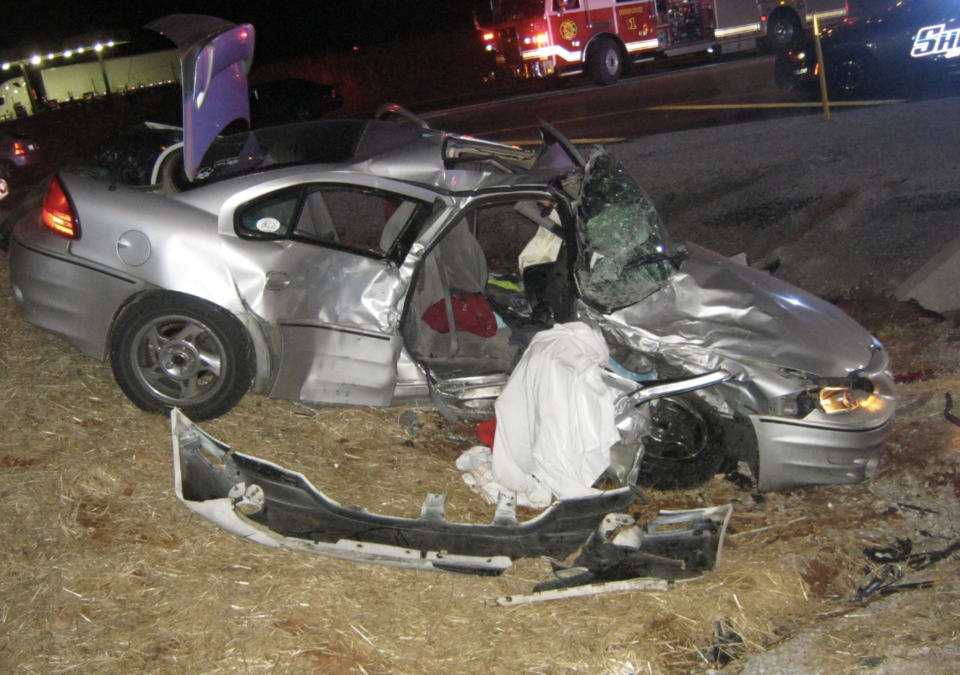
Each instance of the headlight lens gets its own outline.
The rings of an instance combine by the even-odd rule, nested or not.
[[[860,404],[855,398],[854,393],[849,389],[845,387],[823,387],[819,393],[819,399],[820,405],[826,413],[833,414],[852,411]]]
[[[832,384],[819,387],[814,387],[792,394],[770,400],[769,412],[773,414],[800,419],[804,418],[818,408],[831,415],[851,412],[861,407],[869,408],[873,389],[869,380],[859,377],[846,384]]]

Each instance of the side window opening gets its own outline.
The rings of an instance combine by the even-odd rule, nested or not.
[[[398,260],[407,252],[409,238],[404,236],[409,229],[417,227],[431,212],[427,205],[392,194],[352,187],[338,186],[308,188],[294,234],[299,238],[346,247]]]
[[[292,231],[298,208],[301,192],[300,187],[292,190],[285,190],[267,197],[259,199],[239,210],[236,220],[236,229],[241,236],[251,238],[271,239],[284,238]]]
[[[301,241],[357,251],[368,255],[400,261],[409,249],[421,224],[428,218],[432,210],[430,205],[396,195],[353,186],[333,185],[325,186],[311,185],[282,191],[257,200],[237,211],[236,228],[239,235],[246,238],[271,239],[291,238]]]
[[[425,363],[441,377],[490,373],[509,373],[534,334],[571,318],[573,287],[566,237],[556,206],[548,202],[522,201],[483,206],[465,215],[427,254],[408,298],[403,325],[404,340],[410,353]]]

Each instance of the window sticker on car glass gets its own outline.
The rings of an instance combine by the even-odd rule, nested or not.
[[[269,217],[265,217],[257,220],[255,226],[260,232],[269,233],[277,232],[281,227],[280,221],[275,218]]]
[[[945,24],[926,27],[919,30],[910,55],[915,58],[944,54],[946,58],[952,58],[960,56],[960,27],[948,31]]]

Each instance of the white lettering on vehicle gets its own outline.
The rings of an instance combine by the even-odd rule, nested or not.
[[[917,58],[944,54],[946,58],[952,58],[960,56],[960,28],[946,30],[945,24],[922,28],[918,32],[911,53],[912,57]]]

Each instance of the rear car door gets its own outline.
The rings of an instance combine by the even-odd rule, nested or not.
[[[401,285],[398,262],[403,259],[420,225],[430,214],[429,192],[415,197],[374,187],[343,182],[295,184],[265,193],[242,204],[221,220],[221,233],[226,259],[238,289],[249,309],[271,330],[279,331],[281,347],[270,396],[309,402],[384,405],[391,403],[397,380],[396,364],[402,345],[398,326]]]

